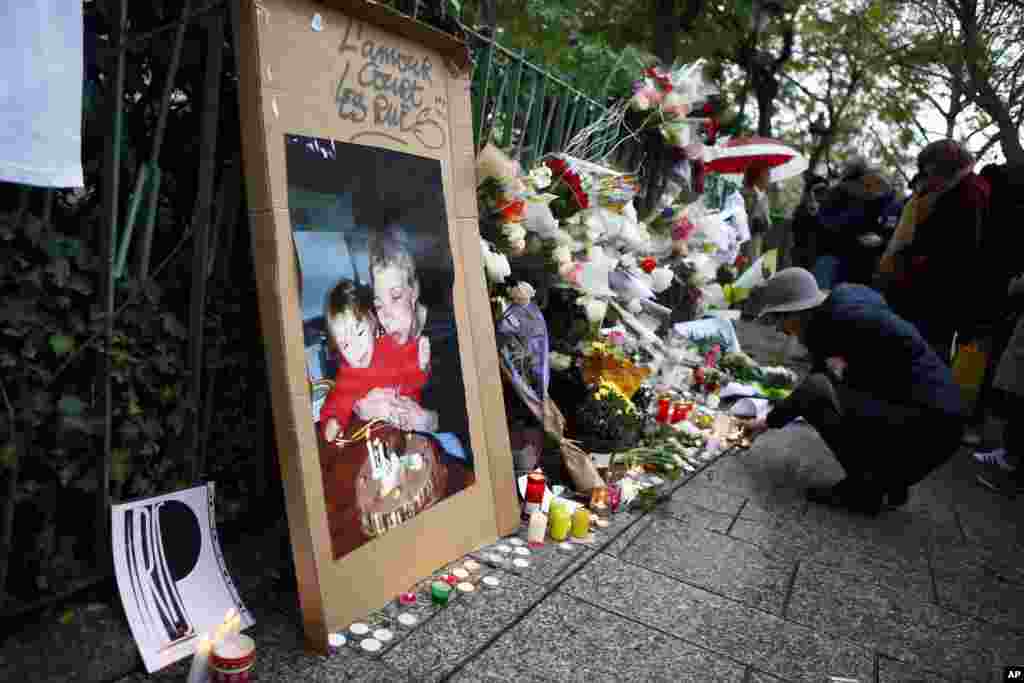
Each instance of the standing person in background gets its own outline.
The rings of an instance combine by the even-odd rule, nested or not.
[[[805,180],[805,189],[801,202],[794,213],[792,226],[793,242],[793,253],[791,265],[807,269],[814,268],[816,240],[820,231],[820,224],[817,217],[820,207],[820,203],[828,189],[828,185],[825,178],[815,175],[806,175]]]
[[[979,481],[993,489],[1014,494],[1024,490],[1024,420],[1020,419],[1024,411],[1024,315],[1020,315],[1011,338],[999,361],[993,384],[994,411],[1004,417],[1003,446],[995,450],[975,452],[974,457],[981,463],[991,467],[990,471],[979,475]],[[1019,301],[1024,295],[1024,275],[1020,275],[1012,280],[1008,288],[1008,296]]]
[[[845,165],[838,184],[829,192],[818,214],[821,226],[819,255],[814,267],[814,274],[819,286],[827,290],[842,282],[871,283],[884,240],[879,233],[879,219],[893,198],[892,187],[878,168],[870,166],[864,157],[854,157]]]
[[[770,207],[767,191],[770,183],[770,165],[754,163],[745,170],[743,184],[740,192],[744,200],[751,237],[749,241],[743,245],[742,252],[752,264],[762,255],[765,235],[771,226]]]
[[[989,183],[973,172],[974,159],[968,150],[955,140],[945,139],[928,144],[917,157],[925,193],[933,196],[928,216],[916,222],[912,242],[903,249],[909,287],[902,314],[916,327],[942,358],[949,362],[954,332],[969,339],[980,319],[985,317],[983,299],[990,289],[981,259],[983,230],[990,194]]]

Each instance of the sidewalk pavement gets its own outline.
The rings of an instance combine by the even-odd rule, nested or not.
[[[800,422],[762,436],[747,453],[727,454],[690,478],[672,485],[669,498],[651,512],[620,514],[595,546],[564,550],[552,544],[532,553],[529,568],[493,567],[488,549],[476,555],[501,585],[457,596],[447,608],[417,607],[418,624],[408,629],[393,623],[394,612],[373,618],[371,626],[390,626],[397,636],[372,656],[355,647],[355,637],[337,655],[327,658],[303,654],[296,594],[257,576],[239,586],[258,623],[250,632],[258,644],[258,681],[645,681],[753,683],[856,681],[860,683],[905,683],[913,681],[1002,681],[1002,666],[1024,663],[1024,501],[1001,498],[974,483],[975,467],[965,450],[912,490],[909,505],[869,519],[807,503],[802,489],[835,481],[843,474],[814,430]],[[185,664],[155,675],[133,674],[120,682],[184,680]],[[232,562],[258,568],[259,555]]]

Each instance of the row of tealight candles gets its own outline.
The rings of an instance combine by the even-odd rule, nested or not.
[[[241,617],[236,608],[232,608],[226,614],[223,622],[215,628],[212,634],[203,634],[199,639],[189,672],[187,683],[206,683],[209,679],[211,653],[217,645],[229,638],[236,637],[240,634],[241,626]]]

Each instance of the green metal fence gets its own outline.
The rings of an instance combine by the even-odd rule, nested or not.
[[[543,155],[563,150],[574,136],[603,117],[608,110],[606,102],[608,85],[615,73],[610,73],[601,92],[588,94],[574,87],[561,78],[530,62],[523,51],[514,51],[471,29],[463,28],[473,45],[474,67],[472,86],[472,100],[475,144],[478,150],[490,142],[510,153],[526,167]],[[618,126],[597,132],[594,157],[601,158],[611,150],[620,133]]]

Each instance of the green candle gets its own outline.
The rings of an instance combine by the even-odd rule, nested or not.
[[[431,595],[433,604],[444,606],[448,603],[452,589],[452,587],[447,583],[443,581],[436,581],[431,584]]]

